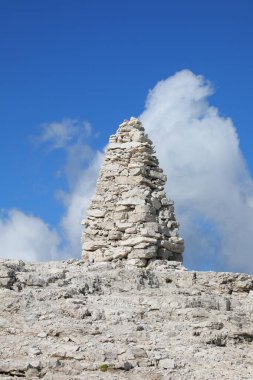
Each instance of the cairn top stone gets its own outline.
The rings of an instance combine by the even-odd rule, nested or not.
[[[95,193],[88,208],[86,218],[82,223],[84,227],[82,235],[82,256],[85,261],[108,261],[120,259],[127,259],[129,265],[146,266],[150,259],[162,259],[176,261],[182,261],[182,256],[184,249],[184,241],[179,236],[178,229],[179,225],[176,219],[174,211],[174,202],[167,198],[164,188],[167,178],[159,166],[159,162],[156,156],[153,144],[145,132],[141,122],[136,118],[132,117],[120,124],[116,134],[111,136],[106,150],[104,162],[98,179]]]

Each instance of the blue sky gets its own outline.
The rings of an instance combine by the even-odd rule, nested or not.
[[[87,157],[82,159],[79,170],[84,169],[89,165],[89,159],[98,149],[102,150],[108,139],[123,119],[143,112],[147,94],[160,80],[165,79],[184,69],[200,74],[212,82],[215,91],[209,101],[214,106],[218,108],[221,116],[232,118],[239,137],[241,151],[247,163],[249,172],[253,174],[252,138],[253,60],[252,44],[253,26],[252,19],[253,3],[249,1],[160,1],[134,1],[36,0],[0,0],[0,82],[0,118],[1,132],[0,171],[1,175],[0,208],[4,210],[16,209],[39,218],[56,229],[66,206],[56,196],[61,191],[71,191],[66,173],[66,163],[69,156],[64,149],[52,149],[49,144],[41,143],[42,125],[59,122],[66,118],[80,121],[79,127],[86,120],[92,125],[92,133],[87,133],[83,138],[91,150]]]

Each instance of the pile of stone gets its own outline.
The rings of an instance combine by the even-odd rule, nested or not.
[[[156,158],[153,144],[146,134],[140,121],[132,117],[130,121],[126,120],[120,125],[116,134],[110,137],[104,161],[97,184],[96,191],[88,209],[86,218],[83,222],[84,228],[82,236],[82,254],[85,261],[109,261],[117,259],[128,259],[128,263],[139,266],[146,266],[150,259],[161,259],[177,261],[182,261],[182,254],[184,250],[184,240],[177,235],[179,225],[176,220],[173,201],[167,198],[164,189],[165,183],[167,179]]]

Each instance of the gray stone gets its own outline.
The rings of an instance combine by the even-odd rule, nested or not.
[[[175,367],[175,363],[174,359],[163,359],[159,361],[159,368],[166,369],[173,369]]]
[[[161,242],[161,246],[172,252],[178,253],[182,253],[184,251],[184,247],[183,244],[179,244],[173,243],[169,241],[162,240]]]
[[[121,246],[134,246],[139,244],[142,243],[156,244],[157,240],[153,238],[144,236],[138,236],[136,237],[132,237],[126,240],[122,240],[120,243]]]
[[[111,230],[113,231],[109,231],[108,238],[109,239],[114,240],[118,240],[122,238],[122,232],[118,230]]]
[[[127,261],[127,265],[129,266],[144,267],[147,265],[147,260],[145,259],[138,259],[140,258],[136,259],[137,258],[133,259],[128,259]]]
[[[47,337],[47,333],[43,332],[41,332],[36,335],[40,338],[46,338]]]
[[[128,258],[131,259],[150,259],[156,257],[157,249],[157,247],[153,246],[146,247],[140,248],[142,247],[137,248],[137,246],[128,254]]]
[[[93,240],[91,241],[83,242],[83,246],[84,250],[90,251],[94,251],[99,249],[100,248],[105,246],[105,242],[103,241]]]
[[[98,209],[92,209],[88,210],[88,214],[87,212],[88,216],[89,216],[97,218],[101,218],[105,216],[105,211]]]

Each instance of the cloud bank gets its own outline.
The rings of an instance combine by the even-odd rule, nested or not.
[[[11,258],[25,260],[35,261],[39,259],[48,260],[56,259],[59,255],[59,237],[56,231],[52,229],[43,221],[39,218],[27,214],[14,209],[0,214],[0,258]]]
[[[214,270],[239,271],[253,273],[253,262],[251,236],[253,229],[253,183],[240,149],[236,129],[231,119],[222,117],[217,109],[209,104],[209,98],[214,92],[212,85],[202,76],[198,76],[187,70],[183,70],[165,80],[159,82],[148,94],[144,110],[140,117],[148,134],[155,144],[160,164],[168,176],[167,195],[174,200],[177,217],[181,223],[181,234],[186,240],[185,265],[190,268]],[[80,240],[81,228],[80,223],[95,187],[98,174],[103,158],[103,152],[93,150],[86,141],[93,132],[88,122],[81,123],[68,118],[62,121],[43,125],[40,141],[46,144],[50,150],[63,149],[67,155],[64,171],[69,187],[67,192],[59,191],[57,196],[66,208],[56,230],[50,229],[42,220],[15,210],[8,212],[0,223],[0,241],[1,257],[13,257],[38,260],[80,256]],[[13,227],[17,238],[12,242]]]

